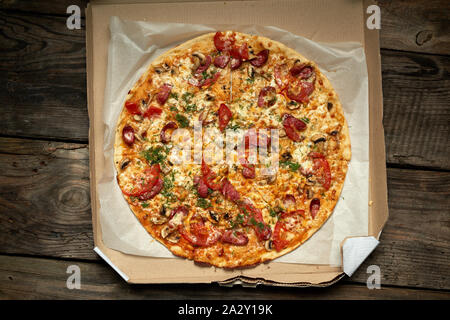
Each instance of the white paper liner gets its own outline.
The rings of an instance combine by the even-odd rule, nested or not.
[[[250,34],[261,35],[279,41],[317,63],[322,72],[327,76],[340,98],[349,126],[352,148],[352,157],[341,197],[337,204],[334,212],[326,223],[304,244],[292,252],[277,259],[278,262],[341,266],[340,242],[347,237],[368,236],[369,119],[368,112],[368,78],[364,50],[361,44],[354,42],[326,44],[315,42],[275,27],[234,25],[200,25],[173,23],[160,23],[125,21],[112,16],[110,22],[111,39],[109,44],[107,78],[104,101],[103,118],[105,127],[104,138],[104,172],[97,187],[100,204],[100,220],[104,244],[108,247],[129,254],[156,257],[168,257],[177,258],[165,247],[151,237],[134,216],[117,185],[113,160],[115,126],[128,91],[145,71],[152,60],[177,45],[202,34],[219,30],[234,30]]]

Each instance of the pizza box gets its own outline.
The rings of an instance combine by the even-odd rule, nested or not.
[[[388,218],[384,133],[382,122],[383,112],[378,30],[369,30],[366,26],[366,11],[370,1],[335,0],[314,0],[209,1],[187,2],[186,0],[177,2],[160,0],[156,1],[134,1],[102,0],[90,2],[86,10],[87,86],[90,127],[89,132],[91,201],[95,251],[129,283],[209,283],[216,282],[222,285],[241,284],[247,286],[262,284],[278,286],[301,287],[315,286],[319,287],[328,286],[338,281],[346,275],[351,275],[376,246],[383,227]],[[243,24],[266,25],[275,26],[318,42],[337,42],[356,41],[362,43],[365,50],[369,80],[369,133],[370,137],[369,154],[369,237],[349,238],[342,244],[343,266],[337,267],[322,265],[300,264],[273,262],[262,264],[255,267],[229,270],[202,266],[185,259],[156,258],[132,255],[108,248],[103,242],[99,216],[99,202],[96,189],[102,170],[102,156],[103,130],[101,122],[105,87],[109,37],[109,20],[112,15],[127,20],[144,20],[158,22]]]

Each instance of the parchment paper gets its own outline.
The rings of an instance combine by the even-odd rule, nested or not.
[[[261,35],[281,42],[316,62],[321,70],[328,78],[339,95],[349,126],[352,148],[352,157],[342,193],[334,212],[326,223],[305,243],[294,251],[275,260],[279,262],[341,266],[340,242],[347,236],[368,236],[369,119],[368,112],[368,81],[366,61],[362,45],[356,42],[326,44],[314,42],[275,27],[265,26],[227,25],[203,25],[126,21],[111,16],[110,25],[111,38],[109,44],[107,78],[105,92],[103,120],[105,125],[104,140],[104,173],[98,185],[98,195],[100,202],[100,220],[104,244],[110,248],[134,255],[177,258],[166,248],[150,236],[135,217],[124,198],[116,181],[113,157],[114,132],[116,123],[128,91],[146,70],[151,61],[166,51],[175,46],[202,34],[219,30],[235,30],[250,34]]]

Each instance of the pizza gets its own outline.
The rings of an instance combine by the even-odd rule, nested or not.
[[[348,127],[340,101],[329,81],[313,62],[279,42],[263,37],[230,31],[202,35],[179,45],[154,60],[126,96],[116,127],[114,157],[118,184],[133,213],[150,235],[178,256],[219,267],[230,268],[255,265],[281,256],[297,248],[319,230],[332,213],[341,193],[351,155],[351,148]]]

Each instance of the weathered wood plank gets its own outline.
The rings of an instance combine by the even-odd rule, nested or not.
[[[381,17],[380,46],[384,48],[400,50],[450,55],[450,2],[445,0],[435,0],[431,1],[417,0],[398,0],[394,1],[386,0],[377,0],[376,3],[381,7]]]
[[[380,238],[381,244],[353,276],[351,280],[364,282],[367,278],[366,270],[369,265],[380,265],[382,276],[382,283],[399,284],[406,286],[440,289],[450,289],[450,173],[397,169],[387,169],[388,193],[390,216]]]
[[[0,299],[172,299],[283,299],[383,299],[450,299],[450,293],[440,291],[384,287],[378,290],[370,290],[364,285],[340,283],[328,288],[284,288],[270,287],[244,288],[237,286],[232,289],[221,287],[216,284],[210,285],[203,284],[189,285],[178,284],[170,285],[130,285],[126,283],[108,266],[104,263],[91,263],[22,257],[0,256]],[[70,276],[66,272],[69,265],[77,265],[81,272],[81,290],[69,290],[66,286],[67,277]]]
[[[380,42],[382,48],[420,52],[443,54],[450,54],[450,5],[448,1],[442,0],[425,1],[423,0],[405,0],[399,1],[377,0],[376,2],[381,9],[381,19]],[[74,4],[79,6],[84,17],[84,9],[88,1],[86,0],[74,0],[46,1],[32,2],[24,0],[10,0],[0,2],[0,9],[9,10],[17,10],[42,14],[65,15],[68,6]],[[166,0],[163,2],[188,2],[193,0]],[[146,0],[149,2],[162,2],[159,0]]]
[[[17,0],[9,0],[5,1],[0,1],[0,9],[5,10],[17,10],[29,13],[43,14],[52,15],[65,15],[70,16],[66,12],[67,8],[72,5],[76,5],[80,7],[81,11],[82,17],[84,17],[84,9],[89,1],[87,0],[70,0],[48,1],[39,1]]]
[[[444,57],[382,50],[382,62],[383,89],[384,101],[384,122],[387,158],[388,163],[431,167],[450,170],[449,148],[450,128],[450,109],[448,105],[450,98],[450,57]]]
[[[28,140],[0,139],[0,162],[3,167],[0,174],[0,244],[0,252],[18,253],[92,259],[97,258],[93,251],[93,240],[91,219],[89,187],[89,170],[88,149],[87,145],[47,142]]]
[[[22,139],[2,138],[0,142],[0,167],[4,169],[0,174],[0,253],[39,255],[85,259],[98,259],[92,251],[93,246],[89,200],[88,151],[86,145],[49,142]],[[388,179],[390,218],[382,234],[381,243],[379,247],[352,280],[365,283],[367,277],[365,271],[370,264],[378,264],[382,271],[382,283],[388,285],[401,285],[428,288],[450,289],[450,179],[450,173],[413,170],[388,169]]]
[[[42,137],[86,141],[89,124],[88,120],[86,98],[86,79],[84,30],[67,30],[65,23],[65,19],[60,17],[40,16],[18,13],[5,13],[0,11],[0,75],[0,99],[2,103],[2,110],[0,120],[4,125],[0,129],[0,134],[33,137]]]

